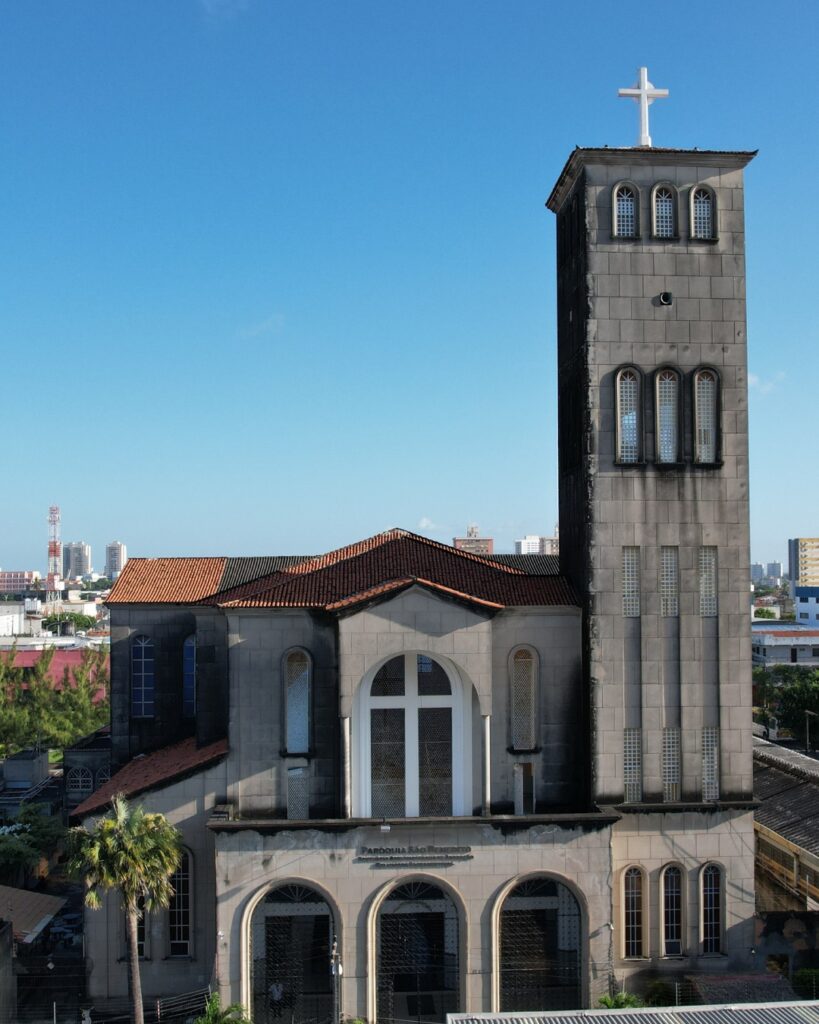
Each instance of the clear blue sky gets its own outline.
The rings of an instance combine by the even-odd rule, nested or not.
[[[645,5],[467,0],[86,0],[82,3],[2,0],[0,12],[0,312],[4,438],[0,483],[0,567],[45,569],[48,505],[62,505],[64,540],[86,539],[101,570],[107,540],[122,539],[132,555],[306,553],[325,550],[398,524],[447,541],[473,520],[506,551],[518,535],[551,532],[557,515],[554,224],[543,203],[571,148],[578,145],[633,145],[637,134],[637,105],[615,97],[642,64],[671,97],[651,107],[655,145],[761,150],[747,172],[753,558],[784,557],[787,536],[819,534],[819,479],[813,469],[817,368],[818,5],[812,2]]]

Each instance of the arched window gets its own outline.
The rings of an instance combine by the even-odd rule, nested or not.
[[[644,881],[642,869],[635,867],[629,867],[624,874],[624,916],[623,920],[624,932],[624,958],[642,958],[644,954],[644,905]]]
[[[677,222],[677,196],[675,187],[669,183],[662,182],[655,185],[652,191],[652,237],[659,239],[672,239],[678,237]]]
[[[187,957],[191,955],[191,913],[192,909],[191,888],[191,857],[187,851],[183,849],[178,867],[170,879],[173,890],[173,894],[168,905],[168,924],[169,956],[174,957]]]
[[[692,239],[710,241],[716,239],[716,205],[715,196],[712,190],[706,186],[697,186],[691,190],[690,221],[690,234]]]
[[[628,181],[617,185],[613,188],[612,211],[613,216],[612,233],[614,237],[623,238],[637,238],[639,233],[639,192],[636,186]]]
[[[86,767],[73,767],[67,772],[66,779],[66,788],[67,794],[70,800],[79,802],[93,791],[94,787],[92,771]]]
[[[639,463],[642,458],[642,389],[641,374],[634,367],[625,367],[616,374],[616,461],[620,463]]]
[[[694,434],[694,462],[700,464],[716,464],[719,457],[719,381],[716,372],[711,369],[706,368],[695,371],[693,378]]]
[[[683,895],[682,891],[683,879],[682,870],[678,867],[673,865],[665,868],[661,876],[662,934],[662,955],[667,957],[674,956],[681,956],[683,952]]]
[[[182,664],[182,701],[184,718],[194,718],[196,713],[196,636],[194,634],[187,637],[183,643]]]
[[[145,636],[138,636],[133,639],[131,650],[131,715],[136,718],[153,717],[154,713],[155,683],[154,644],[152,640]]]
[[[379,668],[370,682],[364,681],[360,695],[356,745],[360,766],[354,799],[360,807],[361,816],[384,817],[446,816],[469,813],[472,803],[469,768],[471,764],[468,703],[463,700],[461,683],[454,669],[447,670],[442,664],[427,655],[413,653],[394,657]]]
[[[680,413],[681,409],[680,396],[681,390],[679,372],[670,368],[663,368],[655,373],[656,444],[656,461],[661,464],[677,464],[681,461],[680,454]]]
[[[311,685],[311,659],[305,650],[295,649],[287,653],[284,660],[286,733],[285,738],[285,749],[288,754],[307,754],[310,749]]]
[[[707,864],[701,872],[701,918],[702,950],[703,954],[718,954],[722,952],[723,915],[722,910],[722,872],[719,866],[714,864]]]
[[[111,777],[110,770],[108,767],[101,767],[96,774],[96,784],[98,788],[109,781]]]
[[[537,665],[535,652],[528,648],[519,648],[512,654],[511,665],[511,694],[510,707],[511,729],[511,747],[517,751],[531,751],[537,747]]]

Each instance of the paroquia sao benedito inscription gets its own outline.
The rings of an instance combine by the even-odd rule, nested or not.
[[[369,863],[374,867],[423,866],[447,866],[459,861],[466,861],[472,859],[471,846],[408,845],[406,846],[363,846],[359,848],[356,859],[359,862]]]

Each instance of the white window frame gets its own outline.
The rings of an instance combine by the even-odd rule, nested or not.
[[[721,383],[719,373],[709,365],[695,369],[692,378],[693,433],[694,463],[698,465],[718,465],[721,457]],[[707,374],[713,379],[713,405],[711,411],[713,419],[712,457],[705,457],[707,447],[702,438],[702,423],[706,413],[701,400],[699,383]]]
[[[192,959],[194,954],[194,922],[193,918],[195,905],[194,896],[194,858],[188,847],[182,847],[182,855],[187,858],[187,881],[188,891],[187,924],[188,936],[186,953],[175,953],[171,951],[171,916],[172,907],[170,903],[166,911],[167,933],[167,954],[169,959]],[[171,882],[178,872],[178,868],[171,877]],[[180,859],[180,869],[183,864]]]
[[[539,661],[536,650],[527,645],[521,645],[513,649],[510,654],[508,667],[510,684],[509,688],[510,700],[509,716],[510,738],[510,748],[516,752],[530,752],[537,749],[539,743],[538,728],[539,715],[538,711],[539,703]],[[516,658],[521,654],[529,655],[531,676],[529,683],[529,705],[528,721],[523,728],[529,732],[531,743],[523,744],[515,742],[522,737],[517,735],[515,705],[516,684],[515,669]]]
[[[622,905],[621,938],[622,960],[644,960],[649,958],[647,921],[648,917],[648,893],[647,876],[645,870],[639,864],[629,864],[622,871],[621,883]],[[640,940],[640,953],[629,952],[627,935],[628,913],[627,880],[631,872],[636,872],[640,878],[640,920],[639,924]]]
[[[685,956],[686,940],[686,875],[682,865],[675,862],[664,865],[660,874],[659,896],[660,936],[660,956],[664,958],[677,958]],[[666,950],[666,880],[669,870],[676,870],[679,874],[680,883],[679,902],[679,933],[680,951],[676,953],[671,953]]]
[[[612,207],[612,237],[618,239],[638,239],[640,235],[640,209],[641,201],[639,188],[631,181],[620,181],[613,186],[611,195]],[[634,224],[633,231],[629,232],[622,231],[618,211],[618,195],[623,188],[631,190],[634,206]]]
[[[299,645],[287,649],[282,657],[281,668],[283,707],[283,741],[282,746],[285,756],[306,756],[311,753],[313,737],[312,732],[313,692],[313,661],[309,651]],[[289,742],[290,738],[290,691],[288,669],[290,659],[296,655],[300,655],[307,659],[307,685],[306,720],[306,748],[291,747]]]
[[[679,238],[679,220],[678,191],[672,183],[667,181],[660,181],[653,186],[651,192],[651,239],[671,241]],[[668,190],[671,196],[672,219],[671,234],[658,233],[658,220],[657,209],[658,193],[663,189]]]
[[[698,184],[691,187],[689,194],[689,236],[691,241],[699,241],[712,242],[718,240],[717,225],[717,201],[714,189],[707,185]],[[705,234],[696,229],[696,217],[695,213],[698,193],[707,193],[710,200],[710,215],[711,219],[710,234]]]
[[[703,865],[699,872],[698,885],[699,920],[699,943],[701,956],[720,956],[724,955],[726,924],[725,916],[726,882],[725,870],[721,864],[712,861]],[[716,869],[719,876],[719,919],[718,949],[705,950],[705,881],[707,869]]]
[[[640,465],[643,461],[644,444],[643,439],[643,374],[637,367],[629,365],[620,367],[615,376],[615,463],[619,465]],[[635,428],[636,434],[634,456],[625,451],[626,444],[623,420],[624,412],[622,408],[622,382],[627,374],[633,374],[636,384],[635,414],[636,422]]]
[[[155,717],[156,707],[156,644],[152,638],[144,634],[139,634],[132,637],[129,650],[130,664],[130,717],[137,719],[151,719]],[[150,657],[151,669],[150,673],[151,693],[150,700],[146,700],[145,693],[146,686],[145,657],[145,650],[150,648]],[[142,654],[139,660],[139,673],[137,667],[135,656],[136,650],[141,650]],[[135,684],[139,678],[139,688],[140,696],[138,701],[135,696]]]
[[[372,697],[371,690],[374,678],[381,667],[398,655],[394,653],[380,661],[364,675],[356,693],[352,729],[352,749],[356,751],[353,784],[353,816],[371,818],[372,795],[371,774],[371,711],[375,709],[400,708],[405,709],[405,817],[419,817],[418,724],[418,709],[452,707],[452,816],[471,815],[473,804],[472,781],[472,739],[470,694],[455,665],[443,656],[424,650],[402,652],[405,659],[405,693],[399,697]],[[419,696],[417,692],[417,656],[429,657],[444,670],[449,680],[451,695]]]
[[[682,395],[683,397],[682,378],[680,373],[675,367],[665,366],[657,370],[654,376],[655,420],[655,464],[669,466],[676,466],[682,462],[681,449]],[[673,376],[675,383],[675,406],[673,418],[673,451],[671,459],[663,456],[663,396],[661,392],[661,383],[664,375]]]

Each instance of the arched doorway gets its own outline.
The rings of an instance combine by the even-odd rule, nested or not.
[[[509,894],[502,905],[500,917],[500,1006],[501,1012],[569,1009],[580,1008],[582,1004],[581,961],[581,913],[577,899],[566,885],[551,878],[533,878],[520,883]]]
[[[380,1024],[413,1022],[427,1024],[445,1021],[447,1013],[458,1012],[460,985],[458,912],[451,898],[439,887],[422,880],[398,885],[383,902],[379,911],[377,933],[377,1019]]]
[[[253,912],[250,929],[252,976],[252,1018],[255,1024],[329,1024],[333,1016],[333,976],[331,970],[331,958],[334,930],[331,909],[321,894],[302,884],[288,884],[273,889],[260,901]]]

